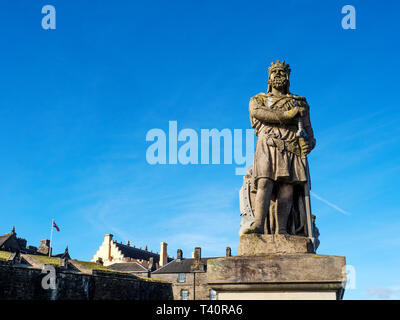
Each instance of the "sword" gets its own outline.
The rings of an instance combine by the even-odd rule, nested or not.
[[[306,224],[308,238],[310,238],[314,245],[314,240],[312,226],[312,222],[311,205],[310,196],[311,184],[309,168],[308,162],[307,155],[301,152],[301,156],[302,162],[306,170],[307,180],[304,186],[305,206],[306,212],[307,226]],[[298,122],[298,130],[296,134],[298,138],[301,145],[305,143],[305,140],[309,140],[307,134],[304,128],[303,121],[302,117],[299,117]]]

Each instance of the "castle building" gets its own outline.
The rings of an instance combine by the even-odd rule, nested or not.
[[[19,238],[16,237],[15,227],[13,227],[12,231],[1,236],[0,237],[0,250],[5,251],[14,252],[23,250],[26,246],[27,241],[25,239]]]
[[[113,240],[113,235],[106,234],[102,243],[90,262],[72,260],[69,255],[67,246],[65,253],[48,256],[50,249],[49,240],[42,240],[39,247],[27,246],[26,239],[18,238],[14,227],[11,232],[0,236],[0,273],[9,267],[24,269],[43,269],[46,264],[50,264],[56,267],[59,272],[65,272],[79,276],[105,274],[116,281],[125,277],[130,281],[136,276],[155,279],[147,283],[163,284],[170,283],[163,289],[168,290],[163,293],[168,299],[181,300],[213,300],[217,299],[216,292],[209,287],[207,281],[207,265],[209,258],[201,257],[201,247],[196,247],[191,258],[183,258],[182,249],[177,249],[177,259],[169,257],[167,251],[167,243],[161,242],[161,254],[150,252],[147,247],[143,250],[130,245],[130,242],[123,244]],[[227,247],[227,256],[231,255]],[[131,298],[129,294],[123,298]],[[90,296],[90,289],[86,294]],[[72,291],[67,294],[76,294]],[[167,282],[158,282],[162,280]]]
[[[183,258],[182,249],[177,249],[177,258],[160,268],[151,273],[151,278],[168,281],[172,283],[172,287],[174,300],[216,300],[216,292],[207,285],[207,261],[212,258],[201,258],[201,247],[196,247],[194,252],[192,258]],[[230,250],[228,251],[230,255]]]
[[[50,249],[50,240],[46,239],[41,241],[39,247],[31,246],[32,245],[27,246],[27,240],[22,238],[17,237],[17,233],[15,231],[15,227],[13,227],[11,232],[0,236],[0,251],[4,251],[16,253],[32,254],[37,255],[44,255],[48,256]],[[65,252],[60,254],[54,254],[56,255],[51,254],[52,257],[67,257],[69,260],[70,258],[68,251],[68,247],[66,247]]]
[[[146,248],[143,250],[130,245],[129,240],[126,245],[113,240],[113,235],[106,234],[102,243],[91,261],[100,263],[110,269],[131,274],[170,282],[172,286],[173,300],[216,300],[216,292],[209,287],[207,281],[207,261],[212,258],[201,257],[201,248],[196,246],[191,258],[184,258],[181,248],[177,250],[177,258],[175,259],[168,257],[167,250],[167,243],[161,241],[161,250],[160,254],[149,252]],[[225,255],[230,256],[232,251],[228,247]]]
[[[148,251],[147,246],[144,250],[130,245],[130,241],[126,244],[119,243],[113,240],[113,234],[105,234],[103,242],[91,260],[93,262],[97,262],[116,270],[120,269],[121,271],[134,273],[139,272],[142,268],[138,267],[137,264],[149,270],[155,270],[173,260],[172,258],[168,257],[167,250],[167,243],[161,242],[161,250],[160,254]],[[126,263],[123,265],[120,263]]]
[[[145,279],[129,272],[114,270],[93,262],[74,260],[69,259],[68,248],[63,255],[45,255],[36,251],[32,253],[24,244],[17,241],[15,230],[0,237],[0,300],[133,300],[172,300],[172,287],[170,283],[154,280]],[[54,274],[45,282],[49,270]],[[48,241],[43,241],[42,246],[46,245]],[[139,266],[136,262],[129,264]]]

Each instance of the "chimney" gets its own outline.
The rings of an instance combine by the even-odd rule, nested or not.
[[[113,235],[111,234],[106,234],[104,237],[104,241],[108,246],[108,255],[107,260],[111,261],[112,260],[111,251],[111,245],[113,237]]]
[[[194,259],[197,261],[200,261],[201,257],[201,247],[195,247],[194,255]]]
[[[205,272],[205,266],[203,262],[201,260],[201,248],[199,247],[195,247],[195,250],[193,256],[194,256],[194,260],[192,265],[191,267],[191,271],[196,272]]]
[[[226,257],[231,257],[231,248],[230,247],[226,247]]]
[[[167,243],[163,242],[161,242],[160,260],[160,267],[164,266],[167,262],[168,261],[167,248]]]
[[[177,252],[177,259],[175,260],[180,261],[181,261],[183,257],[183,254],[181,249],[178,249]]]
[[[130,241],[128,239],[127,244],[127,246],[130,246]]]

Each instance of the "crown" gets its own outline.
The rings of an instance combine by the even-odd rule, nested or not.
[[[278,60],[274,63],[275,62],[271,62],[271,66],[268,68],[268,72],[271,73],[272,71],[279,70],[283,70],[288,73],[290,74],[291,71],[290,66],[289,64],[285,64],[285,61],[280,62],[280,60]]]

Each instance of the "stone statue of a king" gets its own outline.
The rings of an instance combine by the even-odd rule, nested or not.
[[[290,93],[289,88],[290,67],[286,63],[278,60],[269,67],[268,88],[267,92],[258,94],[250,99],[249,107],[251,124],[257,137],[253,166],[248,167],[240,193],[240,209],[242,217],[238,255],[209,259],[207,263],[207,280],[209,287],[216,291],[219,300],[242,300],[246,299],[285,300],[301,299],[306,300],[324,299],[339,300],[343,298],[346,281],[346,257],[317,254],[319,232],[314,223],[315,217],[311,212],[310,193],[310,177],[307,156],[314,148],[316,143],[310,121],[310,108],[305,98]]]
[[[309,107],[305,98],[289,92],[289,78],[291,70],[288,64],[279,61],[272,63],[268,70],[269,76],[267,93],[260,93],[251,98],[249,103],[250,121],[257,137],[253,166],[249,168],[241,192],[241,207],[242,215],[241,234],[283,234],[313,237],[316,230],[312,220],[316,218],[311,214],[309,194],[310,182],[307,155],[315,146],[316,142],[310,122]]]

